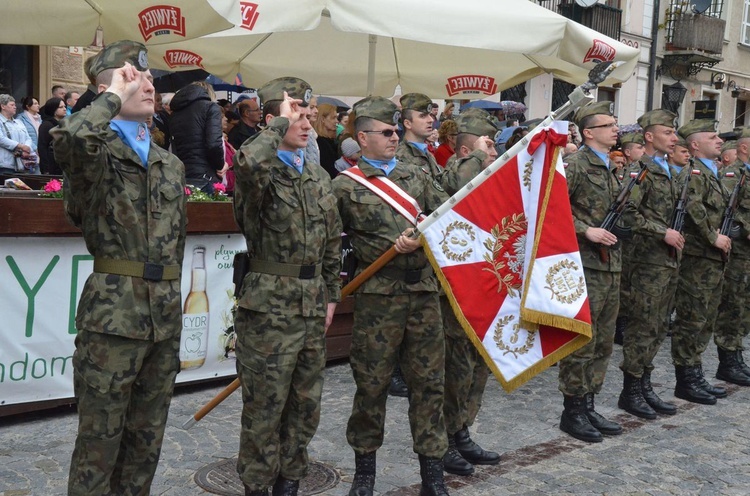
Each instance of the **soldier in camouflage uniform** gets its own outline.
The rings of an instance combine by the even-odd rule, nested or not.
[[[631,256],[633,249],[633,244],[631,240],[620,240],[622,253],[622,267],[620,289],[620,308],[615,326],[614,343],[623,345],[623,338],[629,315],[630,276]],[[624,175],[623,179],[627,181],[632,165],[638,163],[644,153],[644,147],[645,143],[642,132],[633,132],[623,135],[620,139],[622,152],[626,158],[626,164],[623,168]]]
[[[681,136],[677,135],[677,143],[675,144],[674,151],[668,154],[667,159],[668,162],[673,175],[679,175],[685,166],[689,164],[690,158],[690,153],[687,147],[687,143]]]
[[[608,160],[609,148],[616,143],[618,130],[611,102],[590,103],[576,112],[574,120],[583,138],[583,146],[579,151],[567,157],[566,174],[572,211],[588,292],[592,323],[592,340],[583,347],[559,362],[559,388],[564,396],[564,410],[561,418],[560,429],[578,439],[588,442],[602,442],[602,435],[618,435],[623,431],[619,424],[608,420],[594,410],[594,395],[600,392],[613,346],[614,328],[619,306],[621,252],[617,238],[613,233],[599,227],[606,216],[609,207],[618,195],[620,184],[610,169]],[[601,259],[600,248],[608,254],[606,262]]]
[[[489,368],[459,323],[446,296],[441,296],[441,306],[446,343],[445,386],[444,412],[449,444],[448,450],[443,458],[445,471],[459,475],[468,475],[474,472],[474,464],[491,465],[499,463],[501,458],[498,453],[484,450],[470,438],[469,427],[473,424],[481,405],[483,394],[489,375]],[[457,118],[458,133],[456,143],[456,154],[449,159],[442,177],[442,183],[448,195],[453,195],[481,171],[497,158],[493,138],[497,130],[489,114],[481,109],[468,109]]]
[[[376,453],[383,441],[388,387],[394,365],[399,358],[409,391],[409,414],[414,450],[419,456],[423,496],[442,496],[448,494],[444,486],[442,458],[448,448],[443,413],[444,375],[444,339],[438,295],[438,282],[419,241],[408,237],[414,225],[395,211],[377,194],[342,173],[334,179],[333,184],[345,231],[350,237],[360,269],[367,267],[394,245],[399,255],[363,284],[356,292],[350,361],[357,388],[347,429],[347,439],[355,454],[356,471],[350,492],[351,496],[372,496],[376,470]],[[444,193],[427,174],[408,163],[400,164],[395,157],[398,140],[396,132],[399,115],[396,105],[383,97],[368,97],[354,104],[355,134],[363,152],[357,167],[367,177],[386,177],[415,200],[426,213],[442,204]]]
[[[736,223],[739,227],[739,236],[732,240],[732,251],[724,275],[723,290],[714,332],[714,341],[717,346],[720,362],[716,377],[722,380],[744,386],[750,386],[750,370],[745,363],[742,355],[743,347],[743,338],[747,335],[750,328],[750,311],[748,307],[750,291],[750,188],[746,182],[739,191]],[[733,191],[743,174],[750,174],[750,128],[742,128],[736,141],[737,161],[731,165],[721,169],[720,174],[722,183],[728,192]]]
[[[245,487],[245,495],[262,496],[271,485],[275,496],[296,496],[300,480],[305,476],[308,465],[307,447],[318,427],[325,361],[325,330],[331,322],[336,305],[340,298],[341,226],[328,174],[318,164],[306,161],[304,153],[310,130],[308,103],[312,93],[309,85],[301,79],[286,77],[271,81],[257,91],[263,106],[266,129],[248,139],[239,150],[236,161],[235,217],[248,245],[249,271],[244,278],[235,322],[237,370],[242,386],[243,406],[238,471]]]
[[[151,142],[145,121],[154,111],[154,92],[144,45],[127,40],[107,45],[90,64],[100,93],[90,106],[65,119],[52,131],[56,159],[65,173],[65,208],[70,221],[82,230],[87,249],[94,256],[94,273],[89,276],[82,291],[76,318],[77,335],[74,357],[74,390],[78,405],[79,426],[70,468],[68,495],[147,495],[158,463],[169,405],[179,364],[181,321],[180,281],[186,229],[184,166],[177,158]]]
[[[718,233],[728,196],[719,179],[715,160],[720,154],[721,141],[716,132],[716,122],[709,120],[692,120],[677,131],[685,140],[695,160],[693,168],[684,170],[682,174],[691,173],[684,231],[685,244],[680,265],[678,287],[675,296],[677,318],[672,338],[672,355],[676,377],[675,396],[692,402],[704,404],[716,404],[717,398],[726,397],[726,390],[709,384],[704,377],[700,358],[707,346],[713,331],[721,295],[724,266],[720,252],[730,253],[731,239]]]
[[[645,141],[645,153],[640,159],[648,171],[641,184],[633,190],[623,217],[633,231],[633,238],[628,243],[632,247],[629,271],[630,276],[629,317],[623,343],[623,360],[620,367],[624,374],[624,384],[617,406],[632,414],[647,419],[656,419],[657,412],[669,415],[677,413],[675,405],[662,401],[653,390],[650,380],[654,359],[667,333],[669,316],[678,276],[678,251],[685,247],[682,233],[670,228],[674,208],[682,184],[671,172],[665,156],[673,150],[677,141],[676,128],[676,114],[665,110],[652,110],[641,116],[637,123],[642,127]],[[633,173],[640,173],[640,164],[630,168]]]

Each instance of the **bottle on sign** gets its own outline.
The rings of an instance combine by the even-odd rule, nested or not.
[[[204,364],[207,354],[209,314],[209,304],[206,291],[207,275],[205,260],[206,247],[197,245],[193,250],[190,291],[185,301],[183,312],[183,325],[180,346],[180,370],[186,370],[198,368]]]

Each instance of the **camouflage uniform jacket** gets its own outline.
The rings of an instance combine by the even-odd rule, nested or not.
[[[626,242],[632,246],[631,260],[643,263],[676,268],[678,260],[670,256],[669,247],[663,240],[667,229],[671,224],[674,208],[682,185],[677,176],[670,177],[661,166],[654,162],[651,157],[644,155],[641,160],[646,167],[648,171],[641,184],[633,188],[629,201],[623,213],[623,221],[633,230],[633,239]],[[632,173],[639,174],[641,165],[637,162],[630,166],[625,178],[626,182],[630,181]]]
[[[717,240],[717,230],[721,225],[722,218],[728,199],[728,193],[713,172],[696,158],[692,170],[689,165],[684,167],[680,175],[680,180],[684,179],[684,174],[692,173],[688,190],[687,212],[684,231],[685,243],[683,254],[701,257],[716,260],[721,260],[721,251],[712,245]]]
[[[408,141],[402,140],[397,148],[396,155],[399,164],[412,164],[426,174],[429,174],[431,178],[439,183],[441,177],[445,170],[438,165],[432,154],[428,152],[424,153]],[[447,201],[447,194],[445,198]]]
[[[327,303],[340,301],[341,241],[341,223],[331,191],[330,177],[319,165],[311,161],[306,161],[301,174],[278,158],[277,150],[290,125],[285,117],[275,117],[266,129],[249,138],[236,154],[234,168],[236,180],[234,203],[235,220],[246,239],[250,259],[303,265],[322,264],[322,274],[309,280],[250,271],[245,277],[239,306],[259,313],[281,308],[293,314],[308,317],[325,317]]]
[[[585,232],[590,227],[599,227],[606,216],[609,208],[618,195],[620,188],[620,183],[602,160],[589,148],[585,146],[567,157],[565,170],[573,218],[583,266],[590,269],[612,272],[621,272],[621,251],[619,242],[615,247],[609,247],[609,262],[601,262],[598,246],[586,239]]]
[[[61,121],[59,127],[52,130],[55,156],[65,174],[65,209],[70,221],[81,230],[89,252],[95,257],[156,263],[167,265],[182,265],[186,232],[186,204],[184,167],[181,161],[152,142],[149,150],[148,167],[144,168],[138,155],[110,128],[109,123],[120,111],[121,102],[119,96],[104,92],[88,107]],[[180,280],[151,281],[136,277],[98,273],[93,273],[88,278],[83,289],[75,322],[78,329],[138,339],[160,341],[179,335],[181,331],[181,307]]]
[[[455,154],[447,161],[441,181],[442,185],[448,194],[452,196],[459,190],[480,173],[483,169],[483,164],[487,157],[487,154],[481,150],[474,150],[467,156],[458,159]]]
[[[355,256],[359,261],[359,271],[367,267],[393,246],[396,240],[404,230],[414,226],[366,187],[343,175],[339,175],[332,182],[345,230],[350,237]],[[443,203],[444,191],[437,189],[431,176],[411,165],[399,163],[387,178],[415,199],[425,213],[429,213]],[[377,273],[359,288],[358,292],[388,295],[393,294],[405,294],[417,291],[438,291],[437,279],[433,276],[411,284],[405,282],[387,278]],[[426,269],[429,263],[423,249],[418,249],[410,254],[398,254],[386,267],[393,267],[402,270],[419,270]],[[365,176],[386,176],[383,171],[360,159],[358,165]]]
[[[750,240],[747,239],[750,234],[750,186],[748,177],[743,187],[739,192],[738,205],[735,217],[735,223],[739,224],[740,228],[740,238],[732,240],[731,257],[739,259],[750,259]],[[732,164],[720,170],[720,176],[722,184],[730,195],[733,190],[740,179],[743,169],[745,174],[750,174],[750,170],[748,170],[743,161],[738,159]]]

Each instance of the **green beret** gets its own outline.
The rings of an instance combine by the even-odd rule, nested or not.
[[[742,127],[738,129],[737,130],[737,139],[748,138],[750,138],[750,127]]]
[[[466,133],[478,136],[486,136],[493,138],[498,130],[489,113],[482,109],[474,108],[469,108],[458,116],[456,120],[458,127],[458,133]]]
[[[682,137],[678,135],[678,139],[675,145],[676,146],[680,146],[684,148],[688,148],[688,146],[686,140]]]
[[[722,144],[721,151],[722,153],[729,150],[736,150],[737,148],[737,141],[735,140],[729,140]]]
[[[636,121],[644,130],[650,126],[659,125],[677,129],[678,125],[678,115],[668,110],[656,109],[645,113]]]
[[[409,93],[402,96],[399,101],[403,110],[411,109],[420,112],[430,113],[430,112],[439,105],[433,103],[431,99],[425,95],[420,93]]]
[[[718,128],[718,122],[713,120],[705,119],[694,119],[685,124],[677,130],[679,135],[686,139],[693,134],[703,132],[716,132]]]
[[[621,144],[624,145],[630,143],[636,143],[641,145],[645,145],[645,141],[642,132],[632,132],[623,135],[620,139]]]
[[[127,61],[139,71],[144,71],[149,70],[147,54],[147,48],[142,44],[134,41],[126,40],[122,40],[106,45],[99,53],[92,57],[87,72],[87,76],[96,78],[103,70],[123,67]]]
[[[281,77],[268,82],[257,91],[258,96],[263,104],[273,101],[283,101],[284,97],[283,93],[286,91],[289,97],[302,101],[301,106],[306,108],[312,98],[312,89],[310,85],[302,79],[294,77]]]
[[[604,101],[600,102],[596,102],[590,103],[583,107],[577,110],[573,118],[573,120],[578,127],[581,127],[580,122],[586,117],[594,115],[605,115],[614,116],[614,103],[609,101]]]
[[[353,106],[353,111],[357,118],[364,117],[375,119],[389,125],[397,125],[400,118],[400,112],[395,103],[383,97],[377,96],[370,96],[356,102]]]

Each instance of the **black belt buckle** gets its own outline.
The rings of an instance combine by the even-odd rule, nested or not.
[[[142,278],[146,280],[155,281],[161,281],[163,277],[164,269],[164,265],[146,262],[144,265],[143,274]]]
[[[404,281],[408,284],[414,284],[420,282],[422,279],[422,270],[418,269],[414,269],[410,270],[404,270]]]
[[[301,265],[298,278],[301,279],[311,279],[315,277],[316,265]]]

